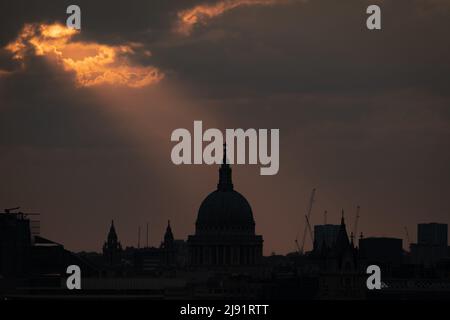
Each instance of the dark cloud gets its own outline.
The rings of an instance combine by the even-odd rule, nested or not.
[[[273,7],[243,8],[217,18],[205,28],[198,30],[186,41],[173,42],[173,46],[163,46],[154,49],[154,60],[163,67],[176,70],[182,79],[205,86],[204,93],[225,95],[242,92],[244,96],[250,91],[257,95],[296,92],[376,92],[389,89],[416,88],[423,90],[434,90],[441,93],[449,93],[450,45],[446,39],[450,24],[448,5],[442,3],[440,10],[430,10],[425,14],[417,7],[429,1],[383,1],[383,32],[372,32],[365,29],[366,3],[362,1],[339,2],[327,0],[318,0]]]
[[[81,7],[83,32],[82,38],[113,44],[124,39],[128,41],[139,40],[152,41],[160,36],[173,26],[178,11],[200,2],[192,0],[176,0],[170,1],[160,0],[148,1],[140,0],[118,1],[97,1],[81,0],[76,3]],[[66,8],[74,2],[69,0],[27,1],[23,0],[13,1],[7,1],[1,2],[2,22],[2,29],[0,35],[0,45],[4,46],[8,42],[14,39],[24,23],[57,22],[64,23],[67,17]]]
[[[407,1],[378,1],[383,9],[383,32],[370,32],[365,27],[367,2],[352,0],[341,3],[330,0],[300,1],[274,6],[253,6],[237,8],[213,19],[205,26],[198,26],[190,36],[174,35],[177,12],[203,2],[199,1],[119,1],[115,2],[81,1],[83,30],[79,37],[83,40],[112,44],[122,44],[126,42],[140,42],[154,54],[150,57],[135,57],[140,62],[146,64],[152,63],[189,83],[205,86],[205,93],[225,95],[242,91],[245,96],[250,92],[268,94],[281,92],[348,91],[359,91],[368,92],[387,89],[416,88],[423,90],[433,90],[441,94],[449,93],[450,49],[446,31],[450,29],[450,8],[444,1],[423,0]],[[9,14],[2,21],[4,25],[0,45],[12,40],[25,22],[57,21],[64,22],[66,8],[70,1],[47,2],[19,1],[13,2],[5,9]]]

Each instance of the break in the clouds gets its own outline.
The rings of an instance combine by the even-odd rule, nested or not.
[[[289,0],[224,0],[211,3],[200,4],[178,12],[178,22],[176,28],[176,32],[186,35],[190,35],[196,24],[205,24],[210,20],[223,14],[226,12],[239,7],[246,6],[268,6],[278,4],[283,4],[289,2]]]
[[[68,28],[60,24],[26,24],[15,40],[8,44],[5,49],[13,54],[13,59],[20,61],[26,69],[26,58],[31,55],[48,57],[66,71],[75,73],[77,85],[86,87],[104,84],[119,85],[138,88],[157,83],[164,77],[163,73],[154,66],[142,66],[131,63],[129,56],[136,55],[136,51],[141,49],[142,45],[135,43],[129,43],[122,45],[108,45],[92,42],[77,41],[72,38],[80,31]],[[143,50],[143,54],[147,56],[152,54],[147,50]]]
[[[143,42],[130,42],[109,44],[101,43],[91,39],[87,40],[80,36],[80,32],[66,27],[60,23],[26,22],[14,40],[10,41],[4,48],[13,55],[13,59],[21,62],[22,68],[26,68],[26,61],[28,56],[43,56],[48,58],[67,72],[74,72],[77,86],[87,87],[105,84],[126,86],[136,88],[140,88],[160,82],[164,77],[164,72],[156,66],[144,66],[139,63],[140,57],[146,59],[152,55],[149,49],[149,39],[142,39]],[[195,25],[204,25],[227,12],[240,7],[282,5],[293,2],[293,0],[224,0],[198,4],[192,1],[175,10],[177,18],[172,25],[176,33],[186,36],[192,35]],[[11,74],[10,70],[0,70],[0,76],[7,76]]]

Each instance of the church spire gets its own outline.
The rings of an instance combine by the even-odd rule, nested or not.
[[[115,230],[114,221],[115,220],[111,220],[111,224],[110,229],[108,235],[108,239],[118,240],[117,239],[117,234]]]
[[[233,190],[232,177],[232,172],[229,164],[227,160],[227,153],[226,144],[224,144],[223,157],[222,165],[221,166],[219,170],[219,182],[216,188],[220,191],[229,191]]]
[[[344,210],[342,210],[341,223],[338,233],[335,246],[335,250],[337,250],[337,252],[343,252],[350,244],[349,238],[347,232],[344,217]]]
[[[104,244],[103,247],[103,253],[104,257],[108,260],[106,260],[110,265],[114,265],[120,261],[120,254],[122,250],[122,247],[118,239],[114,224],[114,222],[112,219],[110,229],[108,233],[107,240]]]
[[[174,237],[172,231],[170,223],[170,220],[168,220],[168,224],[167,225],[165,234],[164,238],[166,243],[169,241],[173,241]]]

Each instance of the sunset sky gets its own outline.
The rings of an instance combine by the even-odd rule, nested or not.
[[[169,218],[176,238],[184,239],[193,232],[200,202],[217,187],[218,173],[217,165],[175,166],[171,161],[171,132],[179,127],[193,130],[193,120],[202,120],[204,128],[280,128],[280,172],[274,176],[260,176],[259,165],[233,165],[233,184],[251,203],[258,233],[264,236],[264,254],[294,251],[296,234],[303,232],[305,214],[312,188],[318,188],[311,220],[313,224],[323,223],[323,211],[328,210],[328,223],[338,223],[342,207],[351,232],[357,205],[362,206],[358,230],[366,236],[392,236],[405,238],[404,226],[408,228],[412,242],[416,240],[416,223],[450,221],[450,0],[219,0],[77,1],[82,13],[81,31],[65,28],[66,9],[73,1],[42,1],[6,0],[0,2],[0,209],[21,206],[24,212],[41,212],[41,234],[71,250],[101,250],[112,218],[123,246],[136,246],[138,226],[150,225],[150,244],[158,247]],[[382,9],[382,31],[366,30],[366,7],[377,3]]]

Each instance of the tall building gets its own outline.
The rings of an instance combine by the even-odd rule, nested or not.
[[[6,209],[4,213],[0,214],[0,275],[5,277],[10,276],[20,276],[27,272],[27,267],[29,263],[32,242],[30,226],[30,221],[21,213],[13,213]]]
[[[448,257],[448,224],[432,223],[418,224],[418,240],[417,244],[411,244],[411,254],[412,262],[416,264],[421,264],[427,266],[434,266],[441,260]]]
[[[448,246],[448,225],[439,223],[424,223],[422,224],[418,224],[418,244],[434,245],[443,246]]]
[[[206,197],[199,208],[195,234],[188,237],[189,262],[192,267],[233,267],[255,266],[261,264],[263,248],[263,237],[255,234],[255,223],[251,207],[246,198],[235,190],[232,181],[232,171],[226,160],[226,147],[224,146],[223,162],[219,170],[219,181],[216,190]]]
[[[114,221],[112,220],[109,232],[107,237],[107,241],[104,243],[103,248],[103,255],[106,262],[111,266],[118,264],[120,262],[121,258],[122,251],[122,247],[119,241],[118,242],[118,238],[114,225]]]

